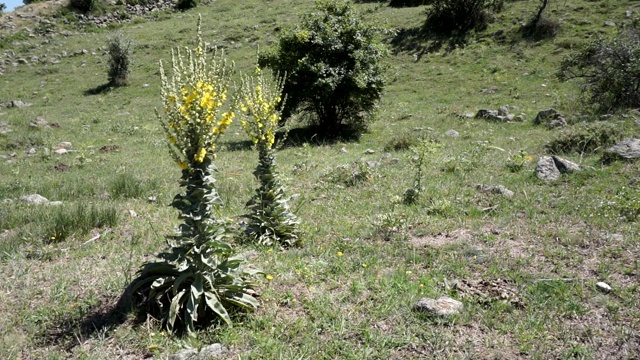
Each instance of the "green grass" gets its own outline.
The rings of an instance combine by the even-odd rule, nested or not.
[[[536,112],[553,106],[574,123],[587,110],[578,102],[580,91],[575,83],[559,83],[555,76],[560,59],[578,45],[601,35],[613,35],[616,29],[601,26],[607,20],[624,22],[626,10],[640,11],[638,2],[617,0],[553,2],[549,16],[563,20],[559,36],[539,43],[518,39],[516,22],[527,21],[537,2],[510,2],[487,31],[470,37],[467,46],[427,51],[435,39],[415,35],[424,22],[424,8],[392,8],[374,1],[355,5],[370,19],[389,27],[388,43],[397,45],[388,61],[388,85],[376,121],[358,142],[327,143],[310,136],[276,153],[288,194],[300,194],[291,205],[303,222],[303,247],[285,251],[237,246],[238,250],[273,279],[259,279],[260,309],[237,319],[234,328],[218,327],[202,331],[192,338],[175,338],[163,332],[156,321],[114,314],[117,301],[139,266],[165,248],[164,238],[178,224],[177,213],[167,206],[178,190],[179,169],[170,159],[154,108],[161,106],[158,60],[169,61],[171,47],[194,45],[197,14],[202,13],[204,41],[223,47],[239,72],[252,70],[257,50],[267,49],[282,28],[313,7],[313,1],[217,1],[157,20],[137,21],[118,29],[135,41],[130,86],[94,92],[107,82],[107,63],[98,47],[106,44],[108,29],[55,37],[39,47],[2,42],[3,52],[10,48],[24,57],[85,49],[98,54],[62,58],[59,64],[7,67],[0,79],[0,101],[21,100],[33,105],[22,108],[0,108],[0,122],[6,122],[13,131],[0,136],[0,201],[0,358],[99,359],[155,357],[163,360],[180,349],[220,342],[229,349],[224,358],[262,359],[555,358],[636,358],[640,353],[640,288],[638,211],[640,164],[632,163],[601,164],[599,152],[562,155],[586,169],[547,185],[533,176],[535,162],[558,132],[532,125]],[[246,139],[236,122],[224,136],[218,158],[218,190],[225,203],[222,216],[238,219],[257,185],[252,174],[258,154],[243,146]],[[426,160],[421,200],[411,207],[393,201],[412,185],[415,174],[405,145],[419,138],[433,138],[443,146]],[[524,306],[465,296],[450,284],[458,281],[507,279]],[[464,300],[465,309],[457,318],[444,320],[413,313],[412,306],[419,298],[445,295]],[[496,123],[460,118],[458,114],[508,105],[525,114],[523,123]],[[502,184],[516,193],[513,198],[477,192],[476,184]],[[37,192],[63,207],[23,205],[18,198]],[[521,149],[534,158],[517,171],[509,171],[508,163]],[[635,131],[633,120],[622,111],[612,119],[630,136]],[[61,224],[69,230],[64,240],[51,242],[52,230]],[[72,152],[60,156],[52,152],[61,141],[73,142]],[[38,115],[59,127],[35,128],[28,126]],[[601,294],[594,285],[603,280],[614,288],[613,294]],[[15,36],[21,43],[40,44],[44,38]],[[492,34],[504,29],[507,41],[498,42]],[[459,138],[443,136],[449,128],[460,132]],[[492,86],[499,88],[491,95],[480,91]],[[61,163],[69,166],[65,172],[55,168]],[[379,162],[379,166],[365,167],[367,161]]]

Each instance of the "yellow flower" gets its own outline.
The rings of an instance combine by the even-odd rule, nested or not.
[[[338,251],[337,254],[338,257],[342,257],[343,255],[344,254],[340,251]]]
[[[179,167],[183,170],[187,169],[188,168],[188,164],[186,162],[180,161],[179,163]]]
[[[158,349],[158,346],[156,345],[151,345],[148,347],[149,351],[153,351]]]
[[[266,275],[265,279],[269,281],[273,280],[273,276],[269,275]]]
[[[174,136],[170,135],[168,135],[168,139],[171,144],[175,144],[177,140]]]
[[[369,266],[365,263],[363,263],[362,266],[363,268],[367,268]]]
[[[202,163],[204,160],[206,154],[206,150],[204,148],[200,148],[196,154],[194,154],[194,160],[199,163]]]

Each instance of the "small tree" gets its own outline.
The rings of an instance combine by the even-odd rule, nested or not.
[[[340,136],[343,124],[358,132],[364,129],[381,96],[385,84],[381,60],[387,53],[386,49],[377,37],[377,29],[363,21],[361,17],[354,11],[350,3],[338,0],[318,0],[315,13],[303,16],[301,24],[294,29],[286,32],[280,37],[278,48],[268,53],[259,56],[260,67],[271,67],[274,72],[287,75],[283,91],[288,99],[281,111],[285,119],[298,110],[311,114],[314,121],[326,135]]]
[[[449,35],[464,35],[472,30],[485,30],[491,20],[492,12],[501,10],[503,6],[503,0],[432,0],[431,8],[427,12],[426,27],[432,31]]]
[[[108,63],[109,67],[108,72],[108,76],[109,84],[115,86],[125,86],[128,82],[128,77],[130,73],[129,67],[132,50],[132,40],[125,38],[121,33],[117,33],[108,39],[108,52],[109,58]]]
[[[6,7],[6,4],[2,3],[0,3],[0,14],[1,14],[5,11]]]
[[[558,75],[561,80],[580,79],[583,92],[583,98],[584,102],[594,107],[596,111],[604,112],[627,107],[640,107],[640,55],[640,30],[633,28],[629,28],[618,34],[615,38],[610,40],[600,39],[586,46],[581,50],[568,56],[562,61]]]

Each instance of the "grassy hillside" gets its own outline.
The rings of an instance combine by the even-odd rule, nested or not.
[[[535,11],[538,1],[510,1],[487,30],[469,36],[466,45],[452,48],[421,30],[428,6],[395,9],[382,2],[362,1],[354,5],[366,18],[385,26],[393,55],[388,58],[388,84],[376,121],[358,142],[326,142],[294,130],[291,144],[276,154],[289,194],[299,194],[292,206],[303,222],[303,247],[286,251],[238,246],[241,252],[273,279],[260,279],[260,310],[237,319],[237,326],[211,328],[192,338],[177,338],[164,333],[154,319],[119,318],[113,309],[138,267],[165,247],[165,238],[178,222],[177,213],[167,206],[178,190],[179,168],[171,161],[154,109],[161,106],[158,60],[169,60],[171,47],[194,45],[197,14],[202,14],[204,40],[225,50],[239,72],[252,70],[258,52],[271,46],[282,29],[313,8],[313,1],[216,0],[182,13],[161,12],[149,19],[139,18],[116,29],[79,29],[56,18],[56,36],[28,35],[21,27],[39,27],[25,20],[13,30],[2,29],[1,54],[15,53],[0,77],[0,104],[19,99],[31,106],[0,108],[0,294],[0,359],[113,359],[166,358],[181,349],[219,342],[229,350],[221,358],[286,359],[533,358],[630,359],[640,357],[640,235],[637,221],[640,214],[639,163],[601,164],[601,152],[560,155],[579,164],[584,170],[549,184],[534,177],[535,162],[559,131],[532,125],[538,111],[553,107],[573,122],[595,117],[580,103],[580,89],[575,82],[560,83],[555,76],[561,59],[583,43],[617,33],[606,21],[621,24],[640,13],[640,3],[630,0],[552,0],[546,14],[563,25],[556,38],[535,42],[518,37],[518,29]],[[223,150],[218,153],[218,189],[225,202],[224,215],[238,220],[256,185],[252,174],[258,155],[248,146],[240,125],[235,122],[223,139]],[[130,86],[101,91],[107,80],[105,41],[117,29],[135,42]],[[431,137],[443,146],[427,158],[424,195],[417,205],[407,206],[394,200],[413,184],[415,169],[410,163],[411,152],[398,144]],[[436,298],[446,295],[464,301],[463,313],[449,319],[432,318],[412,311],[413,303],[424,297]],[[524,122],[496,123],[460,115],[506,105],[513,114],[523,114]],[[627,137],[639,133],[632,116],[624,110],[609,118]],[[503,185],[515,193],[513,197],[478,192],[477,184]],[[34,192],[63,205],[53,206],[26,204],[18,199]],[[30,57],[79,52],[78,56],[61,56],[58,63],[34,63]],[[72,142],[71,152],[61,155],[54,153],[60,142]],[[602,280],[614,289],[606,294],[595,287]],[[523,167],[518,171],[509,170],[514,161]],[[444,135],[453,128],[459,137]]]

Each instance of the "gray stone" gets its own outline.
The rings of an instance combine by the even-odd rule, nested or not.
[[[554,155],[552,157],[557,168],[560,172],[561,173],[568,173],[580,171],[581,169],[579,165],[568,160],[559,157]]]
[[[603,282],[598,282],[597,284],[596,282],[596,287],[601,291],[605,293],[608,293],[612,291],[612,289],[607,283]]]
[[[53,152],[56,154],[60,155],[67,154],[69,151],[68,150],[64,148],[59,148],[61,149],[57,149]]]
[[[49,124],[43,117],[39,116],[37,116],[30,124],[31,127],[41,128],[48,127],[49,125]]]
[[[498,109],[498,115],[501,116],[505,116],[505,117],[509,115],[509,110],[508,106],[503,106]]]
[[[549,156],[543,156],[539,158],[537,163],[535,173],[538,178],[545,181],[553,181],[559,179],[561,174],[557,167],[556,168],[555,162],[553,158]]]
[[[32,194],[30,195],[26,195],[21,197],[20,200],[24,202],[36,204],[45,204],[49,202],[49,200],[42,196],[38,194]]]
[[[8,107],[14,107],[21,108],[29,105],[25,103],[22,101],[18,100],[14,100],[12,101],[11,101]]]
[[[188,349],[182,350],[177,353],[170,356],[169,359],[172,360],[209,360],[218,358],[226,352],[226,350],[220,343],[214,343],[216,344],[209,345],[202,348],[199,351],[195,349]]]
[[[512,197],[514,196],[514,192],[502,185],[494,185],[478,184],[476,187],[477,190],[484,193],[491,194],[495,194],[502,195],[506,197]]]
[[[566,124],[566,121],[563,115],[554,109],[551,108],[540,111],[534,119],[534,125],[546,125],[550,128],[552,128],[550,124],[555,120],[559,121],[560,123],[563,122]]]
[[[548,124],[548,128],[551,129],[562,127],[563,127],[567,125],[566,119],[562,118],[557,118],[559,119],[554,119],[549,122]]]
[[[616,25],[617,24],[613,21],[605,21],[604,23],[604,27],[605,26],[615,27]]]
[[[368,149],[363,153],[368,154],[374,154],[375,152],[375,151],[371,149]]]
[[[497,110],[480,109],[476,114],[475,118],[488,120],[491,121],[501,121],[501,119]]]
[[[463,306],[462,302],[456,300],[445,296],[446,297],[441,297],[437,300],[428,298],[424,298],[419,300],[414,306],[414,310],[421,312],[425,312],[430,314],[444,317],[458,314],[462,310]]]
[[[35,148],[31,148],[27,150],[27,154],[34,155],[32,154],[36,154],[37,150]]]
[[[454,137],[458,137],[459,135],[459,133],[455,130],[451,129],[445,132],[445,136]]]
[[[622,160],[633,161],[640,158],[640,139],[636,138],[626,138],[613,146],[605,150],[603,157],[603,162],[607,163],[616,160]]]
[[[180,352],[174,354],[169,357],[170,360],[190,360],[195,359],[198,355],[198,351],[194,349],[185,349],[185,350],[178,351]]]

